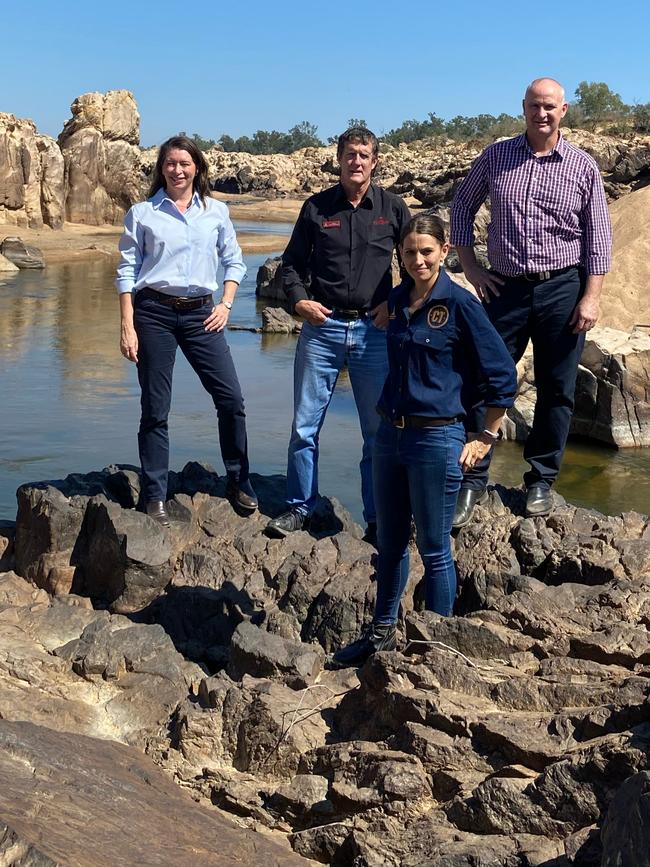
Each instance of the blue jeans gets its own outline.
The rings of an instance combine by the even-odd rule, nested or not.
[[[136,293],[135,300],[134,323],[139,342],[137,367],[141,393],[141,417],[138,440],[142,474],[142,500],[166,500],[169,462],[168,417],[171,402],[172,378],[176,350],[179,346],[213,400],[217,413],[221,453],[228,476],[241,483],[248,481],[249,471],[244,404],[232,357],[223,332],[206,332],[203,323],[211,308],[207,305],[195,310],[179,311]]]
[[[396,624],[401,599],[408,580],[409,568],[408,544],[411,530],[411,516],[415,522],[417,547],[423,561],[426,590],[426,608],[446,616],[451,615],[456,592],[456,577],[450,539],[452,520],[462,476],[459,460],[465,440],[464,425],[459,422],[439,427],[398,429],[383,419],[375,440],[373,460],[373,475],[377,517],[378,545],[377,596],[374,622]]]
[[[522,358],[530,338],[533,348],[534,372],[537,395],[532,427],[524,447],[524,458],[531,467],[523,476],[526,488],[537,483],[549,489],[558,477],[570,427],[578,367],[585,341],[585,334],[574,334],[569,323],[574,310],[584,291],[584,277],[577,267],[538,283],[515,277],[502,277],[504,285],[499,287],[500,295],[492,298],[485,306],[486,313],[502,338],[515,363]],[[492,454],[492,450],[467,473],[462,486],[477,490],[485,489]],[[467,420],[468,431],[479,431],[484,428],[485,408],[479,404]]]
[[[340,370],[347,364],[358,413],[363,441],[362,458],[360,463],[362,498],[366,523],[376,520],[372,484],[372,447],[379,422],[376,407],[388,370],[385,332],[377,328],[369,318],[348,321],[342,318],[330,317],[320,327],[304,322],[297,346],[294,364],[294,416],[288,452],[287,487],[287,504],[307,515],[313,511],[318,497],[318,464],[319,436]]]

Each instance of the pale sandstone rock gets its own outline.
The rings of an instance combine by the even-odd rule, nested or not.
[[[38,133],[32,120],[16,118],[13,114],[0,113],[0,216],[0,223],[40,229],[44,224],[59,229],[63,223],[64,176],[64,164],[62,155],[57,144],[52,138]]]
[[[133,95],[129,91],[121,90],[106,93],[88,93],[76,98],[71,107],[72,117],[65,124],[58,140],[65,160],[66,180],[66,198],[65,205],[66,219],[72,222],[96,225],[120,223],[126,210],[140,198],[141,187],[139,137],[139,116]]]
[[[7,258],[4,255],[0,254],[0,272],[5,273],[11,273],[18,272],[19,268],[12,262]]]

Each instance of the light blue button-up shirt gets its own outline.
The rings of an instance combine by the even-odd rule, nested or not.
[[[149,200],[134,205],[125,216],[124,231],[119,243],[120,261],[117,271],[116,287],[119,293],[136,292],[145,286],[170,295],[187,297],[205,295],[218,289],[217,270],[220,260],[224,268],[224,279],[240,283],[246,272],[241,250],[226,205],[209,197],[204,204],[196,191],[187,210],[183,215],[161,187]]]

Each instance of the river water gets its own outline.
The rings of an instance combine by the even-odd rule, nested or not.
[[[102,259],[49,266],[43,271],[25,271],[0,279],[0,519],[15,518],[15,489],[23,482],[60,478],[72,472],[84,472],[115,463],[138,463],[136,437],[139,414],[139,394],[135,366],[124,360],[119,351],[119,315],[113,282],[115,262]],[[292,364],[296,337],[230,331],[228,336],[246,400],[251,468],[258,473],[285,473],[292,400]],[[568,448],[557,491],[573,502],[613,514],[632,509],[650,512],[650,449],[616,451],[573,441]],[[320,492],[337,497],[361,521],[358,466],[360,437],[349,381],[341,376],[321,435]],[[171,467],[178,470],[189,460],[206,461],[223,472],[217,445],[216,417],[210,400],[179,351],[175,370],[173,404],[170,419]],[[248,275],[240,287],[230,322],[243,326],[259,326],[261,305],[255,300],[255,275],[268,254],[247,255]],[[501,443],[493,465],[492,481],[518,485],[525,465],[518,443]],[[238,230],[289,233],[291,225],[241,223]]]

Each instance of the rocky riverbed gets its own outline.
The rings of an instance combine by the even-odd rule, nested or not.
[[[327,656],[372,616],[375,553],[337,500],[322,499],[312,531],[273,541],[261,533],[268,517],[282,508],[284,484],[282,477],[255,477],[262,513],[247,519],[236,515],[225,497],[225,482],[208,467],[192,463],[171,477],[171,527],[167,532],[133,508],[140,494],[137,469],[123,466],[19,489],[17,521],[0,529],[0,780],[0,817],[4,825],[0,850],[8,865],[65,864],[73,852],[78,865],[108,864],[112,846],[125,863],[287,863],[411,867],[647,866],[650,849],[650,518],[636,513],[607,517],[561,501],[547,519],[524,519],[522,492],[498,487],[455,541],[460,586],[455,617],[445,619],[420,611],[419,564],[415,553],[402,619],[400,652],[379,654],[357,672],[330,670]]]

